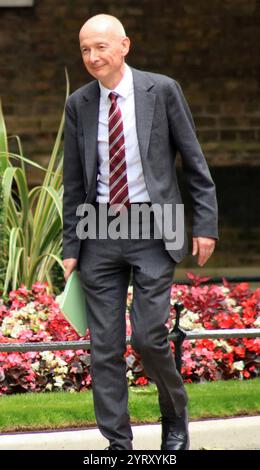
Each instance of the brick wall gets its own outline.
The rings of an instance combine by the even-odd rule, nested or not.
[[[233,166],[241,168],[252,167],[252,174],[259,173],[260,139],[260,56],[259,52],[260,36],[260,1],[254,0],[143,0],[36,0],[34,8],[0,8],[0,93],[6,118],[9,134],[18,134],[22,139],[25,154],[43,164],[47,164],[64,103],[65,89],[64,66],[68,69],[72,91],[90,79],[81,62],[78,44],[78,32],[85,19],[97,13],[104,12],[116,15],[122,20],[133,45],[127,62],[133,66],[170,75],[180,82],[192,109],[200,141],[210,166],[214,168],[219,192],[228,185],[238,193],[235,209],[239,208],[239,178],[233,187],[231,170],[229,182],[223,182],[223,169]],[[232,212],[226,217],[226,205],[224,200],[222,216],[226,230],[233,226]],[[36,183],[42,176],[33,170],[30,174],[32,184]],[[246,175],[243,184],[247,184],[250,192],[250,177]],[[254,217],[252,224],[259,224]]]

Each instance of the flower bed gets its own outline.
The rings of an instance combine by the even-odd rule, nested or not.
[[[254,291],[250,290],[247,283],[231,285],[224,281],[222,285],[202,285],[203,280],[188,273],[192,282],[192,286],[173,284],[172,289],[170,316],[167,325],[169,329],[173,327],[175,314],[174,305],[177,300],[185,304],[180,326],[186,330],[201,329],[238,328],[260,327],[260,288]],[[75,351],[65,350],[66,351],[14,353],[0,353],[0,394],[7,393],[60,390],[80,391],[91,387],[90,362],[90,351],[79,350]],[[9,294],[9,301],[5,303],[0,300],[0,343],[17,342],[60,341],[83,339],[89,339],[89,331],[84,338],[80,338],[63,317],[55,300],[48,292],[48,284],[35,283],[29,291],[23,286]],[[193,340],[183,342],[183,358],[182,374],[185,382],[197,382],[232,378],[245,379],[259,375],[260,339],[237,338],[228,340]],[[146,385],[149,380],[145,373],[140,358],[129,344],[126,351],[127,373],[129,385]],[[130,287],[128,297],[128,306],[126,314],[127,326],[127,334],[131,335],[131,327],[129,317],[129,310],[132,298],[132,291]],[[171,341],[173,351],[175,346]]]

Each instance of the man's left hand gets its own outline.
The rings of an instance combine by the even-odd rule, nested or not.
[[[216,242],[216,240],[212,238],[204,237],[193,237],[193,246],[192,255],[194,256],[198,255],[198,264],[199,266],[203,266],[208,260],[214,251]]]

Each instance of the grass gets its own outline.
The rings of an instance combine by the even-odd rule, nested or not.
[[[53,393],[35,393],[5,396],[0,397],[0,432],[10,432],[34,430],[48,430],[85,427],[95,425],[95,420],[93,406],[92,391],[78,393],[59,392]],[[255,415],[260,413],[260,378],[251,380],[243,381],[232,380],[198,384],[187,384],[186,388],[189,396],[189,412],[191,420],[247,415]],[[160,412],[157,399],[157,391],[154,385],[146,387],[129,388],[129,409],[132,423],[156,422],[160,416]]]

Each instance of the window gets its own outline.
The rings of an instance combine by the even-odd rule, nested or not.
[[[0,7],[30,7],[34,5],[34,0],[0,0]]]

